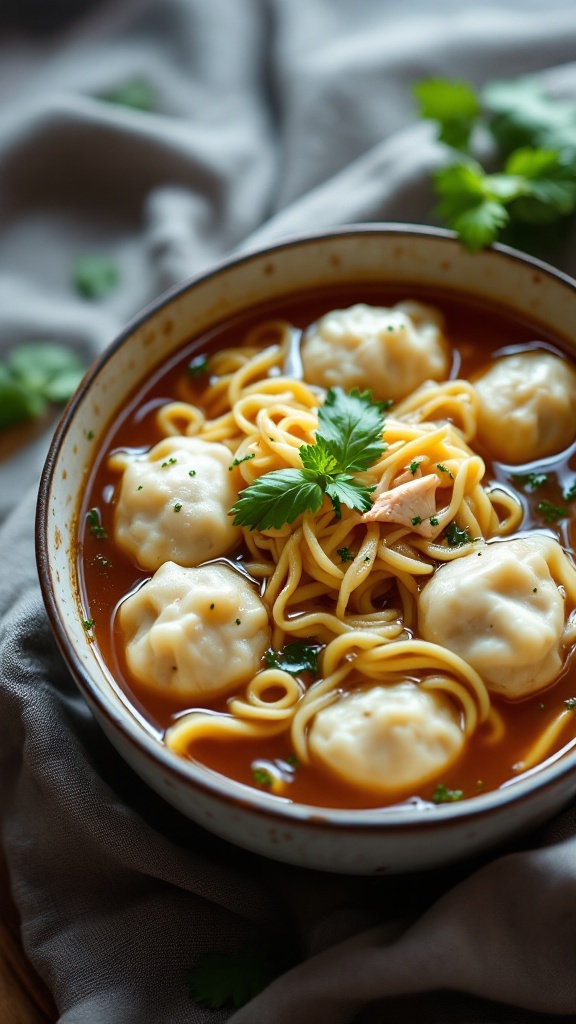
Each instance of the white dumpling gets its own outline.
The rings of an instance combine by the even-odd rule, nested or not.
[[[533,350],[499,358],[473,383],[479,399],[478,435],[493,457],[508,464],[520,464],[556,454],[569,445],[576,438],[576,372],[567,361],[546,350]]]
[[[489,690],[510,700],[520,699],[538,691],[552,682],[563,668],[561,643],[565,627],[565,597],[550,573],[549,562],[566,557],[557,542],[544,536],[535,536],[502,541],[474,548],[471,552],[441,567],[424,587],[419,600],[419,632],[424,639],[439,644],[460,656],[479,673]]]
[[[340,385],[344,390],[371,388],[373,398],[399,400],[429,379],[440,380],[446,377],[449,369],[449,356],[443,333],[443,319],[438,310],[414,301],[406,301],[389,308],[357,304],[345,309],[331,311],[319,319],[306,333],[302,347],[302,359],[306,381],[327,388]]]
[[[250,680],[260,668],[262,656],[271,642],[267,611],[253,584],[239,572],[226,565],[215,563],[189,569],[168,561],[144,584],[120,605],[119,622],[126,641],[125,653],[128,667],[138,681],[157,693],[189,699],[208,699],[233,690]]]
[[[309,747],[315,761],[353,786],[374,791],[387,792],[419,785],[436,776],[452,763],[463,749],[464,739],[458,710],[444,696],[419,688],[417,684],[407,681],[389,686],[376,686],[368,690],[354,692],[319,711],[313,721],[309,735]]]
[[[117,542],[142,568],[154,571],[165,561],[172,560],[184,566],[192,566],[228,553],[239,541],[242,531],[232,525],[232,519],[228,514],[238,497],[233,474],[228,470],[233,460],[230,451],[224,445],[193,438],[177,436],[163,440],[142,456],[128,460],[123,474],[115,517],[114,528]]]

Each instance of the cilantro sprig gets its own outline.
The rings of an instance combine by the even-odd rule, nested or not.
[[[342,505],[364,512],[371,508],[370,495],[374,488],[363,485],[354,478],[353,473],[367,470],[380,456],[385,448],[382,438],[384,426],[384,403],[373,401],[369,391],[352,390],[349,394],[338,387],[329,390],[318,414],[319,426],[314,445],[304,444],[299,449],[303,469],[276,470],[263,475],[241,492],[238,500],[231,510],[234,524],[262,530],[281,527],[292,522],[305,511],[318,512],[326,495],[330,498],[335,515],[340,518]]]
[[[467,82],[433,79],[419,83],[413,88],[423,118],[435,120],[438,130],[438,138],[454,150],[457,159],[434,174],[434,185],[440,200],[436,213],[457,233],[465,247],[472,252],[481,249],[501,237],[513,241],[520,237],[526,247],[544,237],[545,229],[569,218],[576,209],[576,104],[548,99],[534,79],[522,78],[515,81],[488,83],[479,96]],[[474,142],[479,127],[489,131],[495,144],[495,169],[489,173],[476,157]]]
[[[81,381],[85,368],[77,355],[63,346],[47,342],[22,344],[11,353],[5,362],[0,362],[0,430],[9,428],[25,421],[43,416],[51,402],[57,404],[67,401]]]
[[[264,656],[267,667],[281,669],[295,676],[303,672],[309,672],[315,675],[318,673],[318,655],[323,645],[304,640],[298,640],[285,645],[281,650],[276,651],[271,648],[266,651]]]
[[[260,993],[281,973],[283,965],[272,956],[269,945],[253,942],[231,954],[216,952],[202,954],[196,965],[187,972],[187,979],[190,999],[199,1004],[212,1010],[216,1010],[226,1006],[238,1008],[244,1005]]]

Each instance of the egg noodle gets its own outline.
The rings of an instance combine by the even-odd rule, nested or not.
[[[325,646],[320,656],[320,680],[309,686],[283,669],[265,667],[248,683],[243,694],[230,700],[226,714],[197,710],[185,713],[167,730],[166,743],[176,752],[189,755],[194,741],[207,737],[266,737],[286,732],[299,762],[309,763],[308,727],[315,715],[352,687],[392,683],[408,678],[456,705],[465,737],[483,723],[488,740],[497,740],[504,727],[480,675],[459,656],[440,646],[414,637],[419,589],[441,563],[456,559],[489,539],[506,537],[518,530],[524,516],[521,502],[511,490],[484,486],[485,463],[468,445],[476,435],[478,400],[473,386],[465,379],[425,384],[395,405],[385,417],[384,452],[371,469],[355,475],[362,484],[375,488],[374,497],[409,480],[433,477],[436,509],[424,531],[412,523],[373,521],[343,505],[338,519],[327,497],[317,513],[306,512],[292,524],[264,531],[242,527],[248,556],[242,566],[260,584],[272,627],[272,643],[276,651],[289,639],[310,638]],[[225,444],[234,456],[239,491],[270,471],[303,467],[298,453],[302,444],[314,444],[324,391],[299,379],[292,350],[293,327],[278,319],[252,329],[241,346],[210,355],[210,381],[202,395],[202,408],[185,400],[164,404],[157,413],[158,426],[165,436],[185,435]],[[526,769],[544,759],[565,726],[570,713],[565,709],[558,714],[523,760]],[[566,559],[551,568],[552,575],[576,605],[576,573]],[[464,546],[449,546],[442,533],[451,522],[468,536]]]

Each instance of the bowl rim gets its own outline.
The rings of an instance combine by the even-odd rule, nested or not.
[[[287,249],[352,236],[381,235],[414,238],[430,238],[460,245],[455,232],[444,228],[399,222],[368,222],[349,224],[283,236],[273,242],[233,253],[163,292],[132,317],[91,365],[77,390],[66,405],[52,438],[41,476],[36,507],[35,538],[36,560],[41,591],[50,625],[64,659],[83,697],[136,751],[180,783],[191,784],[219,802],[294,824],[305,823],[330,829],[341,828],[358,832],[370,832],[374,830],[421,832],[445,826],[447,818],[454,822],[475,821],[496,811],[505,812],[510,804],[517,806],[531,798],[535,792],[542,793],[576,770],[576,748],[562,755],[553,755],[550,761],[496,790],[477,794],[472,799],[424,807],[417,805],[352,809],[324,807],[287,801],[254,789],[177,755],[146,731],[131,712],[128,704],[116,706],[93,679],[79,656],[60,616],[53,589],[48,547],[49,505],[55,467],[61,446],[70,429],[76,411],[97,375],[131,335],[181,295],[237,266],[265,256],[270,258]],[[576,280],[551,264],[501,243],[495,243],[483,251],[517,263],[552,278],[576,292]]]

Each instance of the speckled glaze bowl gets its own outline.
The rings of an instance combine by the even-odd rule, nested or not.
[[[254,304],[313,287],[358,282],[376,282],[433,287],[483,298],[536,321],[576,349],[576,283],[547,265],[499,245],[476,255],[467,254],[449,232],[413,226],[377,225],[351,227],[298,238],[230,260],[164,294],[129,325],[96,362],[65,411],[53,441],[42,477],[37,515],[37,557],[45,604],[58,643],[78,686],[110,740],[135,771],[167,801],[207,829],[249,850],[305,867],[357,874],[406,872],[433,867],[476,854],[544,822],[576,796],[576,749],[510,785],[467,801],[422,809],[331,810],[279,801],[272,796],[228,780],[172,753],[144,729],[111,677],[83,629],[76,572],[76,534],[79,502],[95,449],[132,390],[193,335]]]

